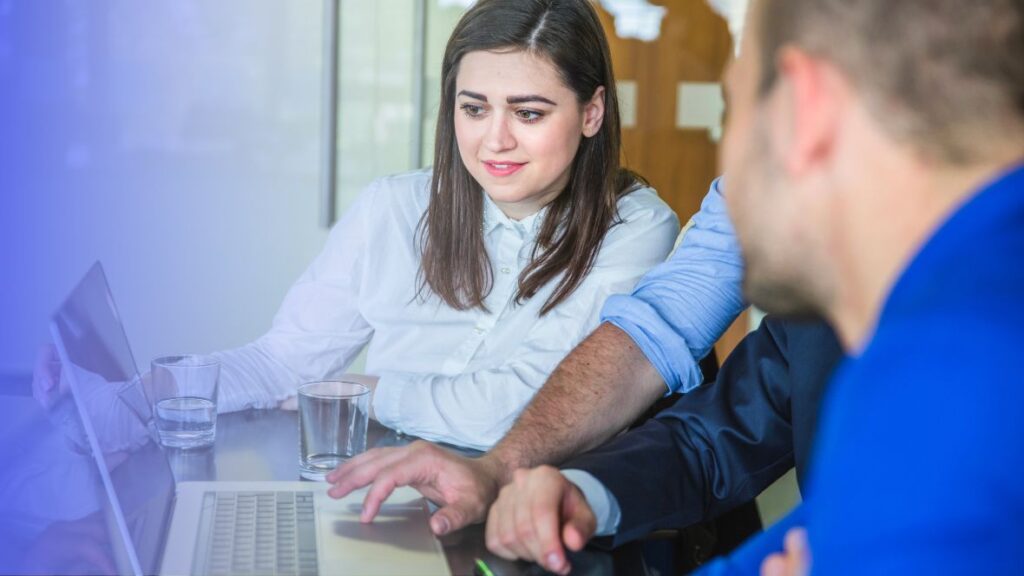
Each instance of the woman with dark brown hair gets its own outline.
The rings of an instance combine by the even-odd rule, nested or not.
[[[269,333],[248,346],[218,354],[222,362],[221,410],[277,406],[303,381],[340,377],[363,346],[369,345],[365,381],[373,390],[372,413],[382,424],[422,437],[486,450],[498,440],[561,359],[597,325],[602,302],[611,294],[628,291],[645,271],[666,257],[679,230],[675,215],[640,178],[621,167],[618,105],[607,42],[592,4],[586,0],[482,0],[464,15],[449,40],[444,58],[433,168],[379,179],[368,187],[335,227],[324,251],[291,289]]]

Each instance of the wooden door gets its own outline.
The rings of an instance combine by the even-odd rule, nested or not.
[[[634,88],[634,123],[623,127],[624,164],[644,176],[675,211],[684,225],[697,210],[717,174],[718,143],[707,129],[684,129],[676,127],[677,109],[677,92],[681,83],[719,83],[725,66],[732,54],[732,41],[725,21],[711,10],[704,0],[656,0],[651,3],[667,8],[658,39],[650,42],[621,38],[616,35],[613,17],[597,5],[608,39],[617,80]],[[720,361],[724,359],[747,331],[748,322],[745,313],[729,330],[716,347]]]

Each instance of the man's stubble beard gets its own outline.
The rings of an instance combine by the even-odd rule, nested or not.
[[[768,313],[793,318],[815,318],[823,316],[825,298],[822,293],[820,278],[816,277],[811,246],[787,245],[784,239],[792,236],[780,232],[774,227],[790,225],[784,222],[773,222],[767,211],[747,211],[746,234],[737,229],[743,249],[745,266],[742,292],[749,303]],[[752,192],[761,196],[765,207],[778,200],[787,192],[783,169],[772,162],[775,156],[772,152],[766,123],[763,114],[755,125],[752,140],[745,159],[749,176],[746,180],[756,189]]]

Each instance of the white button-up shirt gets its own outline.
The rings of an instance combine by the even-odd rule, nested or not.
[[[301,382],[340,377],[360,350],[368,344],[366,372],[380,378],[372,401],[375,415],[382,424],[422,438],[486,450],[500,439],[561,359],[597,326],[602,303],[612,293],[629,292],[642,274],[667,256],[679,229],[677,217],[648,187],[623,196],[617,205],[621,222],[608,231],[594,267],[573,294],[542,318],[537,315],[558,282],[551,282],[520,306],[513,303],[520,273],[527,266],[546,210],[519,221],[512,220],[487,198],[483,228],[493,273],[493,288],[484,301],[488,310],[453,310],[427,289],[424,298],[417,295],[420,252],[416,231],[429,201],[430,170],[381,178],[368,187],[334,227],[324,249],[288,293],[268,333],[248,346],[216,354],[222,361],[220,411],[273,407],[293,393]]]

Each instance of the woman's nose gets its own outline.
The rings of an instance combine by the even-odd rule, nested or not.
[[[497,114],[492,117],[485,139],[485,145],[487,149],[493,152],[499,152],[511,149],[516,146],[516,142],[509,125],[506,117]]]

